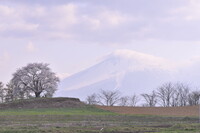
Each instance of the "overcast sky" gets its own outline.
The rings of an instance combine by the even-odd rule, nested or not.
[[[7,82],[11,79],[12,74],[19,68],[31,62],[40,62],[49,63],[53,71],[61,75],[73,74],[90,66],[98,62],[104,56],[118,49],[127,49],[167,59],[176,62],[186,62],[200,59],[200,0],[16,0],[0,0],[0,81]]]

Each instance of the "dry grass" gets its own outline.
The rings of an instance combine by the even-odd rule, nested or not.
[[[112,107],[104,106],[97,106],[98,108],[114,112],[122,114],[140,115],[150,115],[167,116],[199,116],[199,107],[197,106],[193,106],[177,107],[126,107],[116,106]]]

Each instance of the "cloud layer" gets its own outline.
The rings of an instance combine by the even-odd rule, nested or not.
[[[51,0],[0,0],[0,38],[1,42],[0,47],[0,66],[9,66],[4,69],[3,79],[7,73],[9,76],[17,68],[25,65],[30,62],[46,62],[52,64],[55,69],[59,73],[67,73],[71,74],[83,69],[93,64],[97,58],[107,54],[118,49],[129,49],[143,53],[153,55],[175,61],[180,62],[180,60],[187,60],[194,56],[200,56],[199,52],[200,48],[200,40],[199,36],[200,32],[199,26],[200,18],[199,12],[200,2],[197,0],[169,0],[165,1],[155,0],[126,0],[126,2],[119,0],[102,1],[98,0]],[[163,63],[164,67],[171,63]],[[127,50],[125,53],[129,53]]]
[[[35,2],[21,0],[17,2],[16,1],[8,0],[9,1],[0,2],[0,33],[1,37],[13,38],[52,39],[64,39],[70,41],[96,42],[109,44],[120,43],[129,43],[134,40],[195,40],[199,41],[198,35],[200,31],[197,25],[200,21],[199,9],[200,3],[198,0],[179,0],[175,1],[171,0],[163,2],[156,0],[151,1],[141,0],[142,1],[134,0],[130,0],[123,2],[118,0],[114,2],[112,1],[105,2],[93,1],[61,1],[56,3],[55,0],[45,1],[33,1]]]

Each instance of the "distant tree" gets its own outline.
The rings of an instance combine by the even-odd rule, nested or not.
[[[182,83],[176,83],[174,86],[174,92],[173,96],[172,100],[173,98],[172,106],[186,106],[188,103],[188,97],[190,89],[191,88],[187,85]]]
[[[14,73],[11,82],[13,84],[14,88],[14,94],[17,95],[22,98],[27,97],[34,95],[36,96],[34,97],[41,97],[41,95],[46,96],[44,95],[48,95],[52,96],[56,90],[60,78],[56,77],[55,73],[51,71],[51,70],[48,66],[48,64],[38,63],[31,63],[26,66],[19,69]]]
[[[120,92],[118,91],[113,91],[105,90],[101,90],[99,95],[98,96],[100,100],[100,103],[103,105],[110,106],[114,106],[119,100],[120,96]]]
[[[4,90],[5,90],[5,102],[13,101],[14,99],[13,87],[11,83],[7,83],[9,84],[6,84],[6,86]]]
[[[129,99],[131,99],[127,96],[124,96],[120,98],[119,101],[119,105],[122,106],[128,106],[129,104]]]
[[[144,99],[145,100],[145,104],[143,105],[151,107],[155,107],[155,106],[157,103],[157,97],[155,91],[151,91],[153,92],[150,94],[141,94],[141,95]]]
[[[4,102],[4,96],[5,98],[4,91],[4,85],[1,81],[0,84],[0,96],[1,102]]]
[[[188,102],[190,106],[197,105],[199,104],[200,95],[200,91],[195,91],[191,92],[188,96]]]
[[[87,104],[91,105],[95,105],[99,104],[99,100],[97,94],[93,93],[92,95],[87,96],[86,101]]]
[[[176,107],[180,105],[179,101],[180,103],[180,95],[179,90],[174,90],[174,93],[172,97],[172,105],[170,106]]]
[[[158,88],[156,92],[156,94],[158,98],[158,100],[161,106],[166,107],[168,107],[172,105],[172,100],[174,93],[174,85],[170,82],[168,83],[166,83],[162,85],[159,87]]]
[[[131,102],[129,103],[131,107],[132,105],[133,107],[136,106],[137,102],[138,104],[139,98],[138,96],[134,94],[134,95],[131,96],[129,100]]]

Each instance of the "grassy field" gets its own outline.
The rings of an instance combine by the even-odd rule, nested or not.
[[[90,106],[83,106],[85,107],[71,108],[59,108],[37,109],[8,109],[0,111],[0,133],[141,133],[150,132],[173,133],[200,133],[200,125],[197,117],[166,117],[151,115],[128,115],[115,113],[107,111]]]

